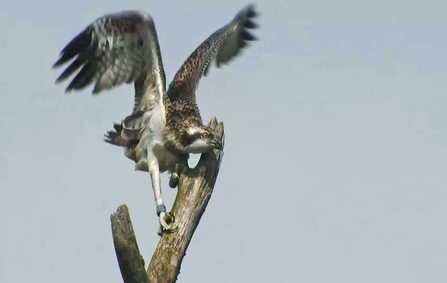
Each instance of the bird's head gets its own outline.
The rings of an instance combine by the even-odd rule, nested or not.
[[[190,125],[181,133],[180,140],[183,147],[183,151],[187,153],[203,153],[210,152],[214,149],[222,149],[222,142],[220,136],[212,129],[204,125]]]

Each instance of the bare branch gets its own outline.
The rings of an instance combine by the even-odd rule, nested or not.
[[[112,229],[113,238],[117,257],[123,279],[125,283],[149,283],[149,280],[146,274],[144,266],[144,260],[140,254],[133,229],[128,210],[127,205],[121,205],[116,212],[111,215]]]

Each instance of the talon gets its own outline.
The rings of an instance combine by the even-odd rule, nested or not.
[[[158,235],[161,236],[163,235],[161,234],[163,234],[161,225],[159,225],[157,232]]]
[[[175,218],[173,214],[169,212],[168,213],[162,212],[161,212],[159,216],[159,220],[160,224],[157,234],[160,236],[164,233],[171,233],[175,231],[176,231],[175,223]]]
[[[178,186],[179,178],[179,174],[175,172],[173,173],[172,174],[169,182],[169,186],[172,188],[176,188]]]

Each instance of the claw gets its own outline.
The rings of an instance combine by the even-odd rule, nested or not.
[[[159,228],[157,232],[158,235],[160,236],[165,233],[170,233],[175,232],[177,228],[175,225],[175,218],[172,213],[168,212],[169,213],[161,212],[159,216],[159,224],[160,222]]]
[[[169,182],[169,186],[172,188],[176,188],[178,186],[179,180],[179,174],[175,172],[173,173],[172,174]]]

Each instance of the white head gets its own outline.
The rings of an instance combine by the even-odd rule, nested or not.
[[[209,152],[216,148],[222,148],[222,143],[219,136],[215,131],[210,128],[203,125],[195,125],[187,128],[180,139],[184,149],[183,151],[187,153],[204,153]]]

